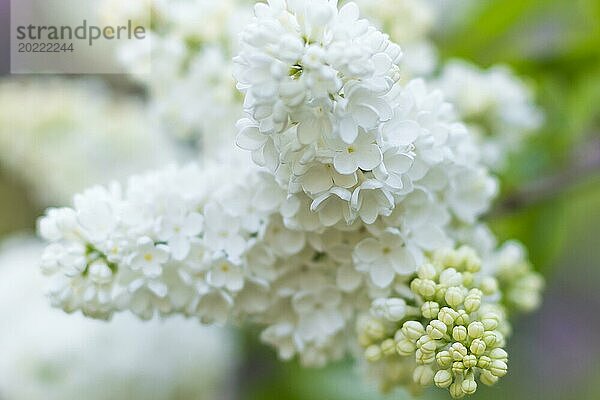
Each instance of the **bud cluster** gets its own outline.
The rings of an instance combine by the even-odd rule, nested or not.
[[[498,285],[494,283],[494,278],[482,276],[480,259],[471,248],[463,246],[455,250],[442,250],[435,252],[428,262],[419,267],[416,275],[409,283],[411,298],[402,308],[403,316],[398,312],[399,308],[395,301],[382,313],[382,305],[391,301],[379,300],[374,303],[370,315],[361,319],[358,324],[359,342],[364,349],[364,355],[368,362],[388,365],[405,372],[380,374],[385,380],[382,385],[388,389],[397,384],[406,384],[407,370],[411,370],[413,384],[417,386],[428,386],[432,384],[440,388],[448,389],[454,399],[475,393],[479,382],[491,386],[507,373],[508,354],[504,349],[505,314],[498,302]]]

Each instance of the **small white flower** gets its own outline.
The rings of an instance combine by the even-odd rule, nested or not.
[[[205,230],[204,237],[206,245],[215,250],[222,250],[226,253],[228,257],[234,260],[238,258],[245,249],[246,243],[245,239],[239,234],[240,228],[240,223],[239,219],[229,215],[217,204],[211,203],[205,207],[204,213],[205,223]]]
[[[364,171],[369,171],[374,169],[381,163],[382,159],[381,151],[375,140],[374,136],[363,132],[361,132],[353,143],[349,144],[345,143],[340,143],[336,146],[333,164],[338,173],[344,175],[354,174],[359,168]]]
[[[151,278],[155,278],[161,275],[164,263],[169,259],[169,251],[167,246],[159,244],[155,245],[154,241],[148,237],[143,237],[138,240],[136,251],[132,255],[130,263],[131,270],[141,270],[146,277]]]
[[[213,265],[209,271],[207,277],[209,283],[218,288],[225,288],[231,291],[236,292],[242,289],[244,285],[244,273],[242,268],[232,263],[223,257],[213,262]]]
[[[405,276],[415,272],[416,266],[413,257],[406,248],[401,237],[394,233],[386,232],[379,238],[367,238],[360,242],[354,251],[353,257],[357,266],[360,270],[368,272],[373,283],[377,286],[383,288],[389,286],[392,282],[396,275]]]

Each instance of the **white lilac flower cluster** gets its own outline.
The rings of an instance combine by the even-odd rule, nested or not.
[[[453,118],[452,110],[440,91],[429,91],[422,80],[414,80],[405,85],[399,83],[396,75],[401,54],[399,47],[359,17],[356,5],[351,2],[338,10],[335,1],[315,1],[308,2],[273,2],[256,6],[256,18],[242,33],[242,52],[235,60],[239,88],[246,94],[245,109],[247,117],[239,122],[240,130],[237,141],[241,147],[252,152],[253,160],[271,171],[295,204],[295,214],[287,225],[314,231],[331,226],[375,225],[382,232],[389,227],[395,228],[414,257],[419,258],[422,246],[429,247],[447,243],[443,228],[453,218],[472,223],[487,208],[496,191],[496,182],[479,163],[478,151],[465,128]]]
[[[16,175],[25,183],[41,205],[59,204],[68,200],[77,192],[95,183],[107,182],[171,160],[175,154],[173,148],[163,135],[156,130],[141,103],[121,96],[111,95],[106,86],[97,81],[56,79],[46,80],[8,78],[0,81],[0,164],[5,171]]]
[[[157,0],[142,0],[130,2],[105,0],[100,10],[105,19],[127,20],[133,18],[146,18],[151,12],[151,28],[149,34],[152,41],[151,54],[146,54],[147,48],[134,41],[125,45],[116,56],[124,66],[131,66],[132,72],[139,63],[151,63],[152,73],[135,76],[148,92],[149,106],[169,133],[180,140],[198,147],[201,153],[208,156],[231,142],[235,136],[235,122],[241,115],[241,97],[235,88],[230,59],[236,50],[237,37],[240,30],[250,18],[250,0],[177,0],[173,1]]]
[[[507,156],[521,148],[528,136],[540,128],[544,116],[534,103],[533,93],[508,67],[496,66],[485,71],[467,62],[455,60],[446,64],[441,74],[437,79],[436,85],[443,91],[447,99],[452,102],[459,115],[479,142],[484,162],[493,170],[501,170],[506,166]]]
[[[476,243],[486,250],[479,253],[459,245],[478,241],[479,216],[487,211],[498,187],[479,159],[479,150],[469,131],[455,118],[441,91],[430,91],[423,80],[399,81],[400,48],[362,18],[353,2],[339,8],[336,0],[273,0],[255,5],[255,16],[242,33],[241,52],[235,60],[235,74],[244,96],[245,118],[239,121],[238,145],[252,154],[253,163],[238,160],[230,166],[207,163],[202,167],[171,168],[131,178],[127,186],[94,187],[75,197],[73,208],[51,209],[39,224],[39,233],[49,242],[41,266],[51,278],[49,294],[53,304],[70,312],[78,310],[94,318],[109,318],[116,312],[130,310],[144,319],[159,315],[183,314],[206,322],[251,322],[263,327],[260,339],[276,348],[283,360],[298,357],[304,365],[322,365],[349,352],[358,340],[351,327],[374,307],[379,318],[400,321],[397,308],[416,307],[420,296],[441,309],[418,317],[441,320],[468,329],[467,316],[484,325],[484,331],[496,335],[497,327],[486,323],[488,314],[474,304],[535,303],[541,284],[520,285],[515,281],[531,272],[522,252],[489,258],[497,254],[489,243]],[[457,369],[442,369],[450,374],[454,394],[474,392],[471,376],[492,382],[485,371],[464,369],[462,377]],[[456,342],[464,347],[483,336],[459,337]],[[473,355],[487,357],[499,340],[485,349]],[[499,331],[507,327],[503,314],[497,312]],[[446,346],[453,339],[434,336]],[[436,351],[427,344],[427,357]],[[504,288],[515,292],[505,297]]]
[[[109,323],[87,319],[82,316],[68,316],[59,310],[52,310],[42,294],[43,280],[35,269],[44,245],[31,237],[4,239],[0,247],[0,316],[11,328],[0,331],[0,394],[6,399],[80,400],[83,392],[89,400],[134,399],[167,400],[186,398],[209,400],[222,399],[236,362],[236,347],[231,333],[215,327],[204,327],[178,316],[164,321],[143,322],[130,315],[120,315]],[[15,312],[14,305],[19,303],[19,312]]]

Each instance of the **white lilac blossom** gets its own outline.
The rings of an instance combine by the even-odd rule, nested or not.
[[[242,49],[235,61],[238,86],[246,95],[245,104],[246,118],[239,121],[238,145],[251,151],[255,162],[268,168],[296,203],[293,215],[287,218],[287,225],[309,229],[303,215],[316,212],[322,225],[351,224],[359,220],[368,225],[373,224],[378,217],[392,217],[393,221],[383,221],[385,225],[399,227],[400,220],[413,213],[409,210],[392,215],[396,208],[410,208],[413,196],[423,197],[416,206],[437,208],[436,212],[421,210],[425,214],[442,214],[438,221],[442,226],[453,216],[465,221],[472,221],[487,208],[497,186],[478,161],[478,153],[465,128],[453,118],[451,106],[444,102],[442,93],[428,90],[423,80],[414,80],[405,85],[398,82],[398,64],[402,55],[400,48],[359,16],[357,6],[350,2],[338,10],[335,1],[315,1],[309,2],[293,2],[275,1],[255,6],[256,17],[242,33]]]
[[[437,380],[455,396],[475,391],[475,379],[492,384],[504,369],[499,363],[473,368],[471,355],[492,358],[481,345],[463,355],[463,348],[487,334],[489,352],[500,353],[507,324],[504,319],[503,301],[534,304],[540,284],[516,285],[519,278],[530,271],[522,252],[492,259],[496,246],[482,240],[483,252],[464,246],[480,227],[479,217],[488,210],[498,186],[480,160],[480,149],[439,90],[430,90],[420,78],[406,83],[399,79],[401,49],[359,16],[355,3],[339,6],[334,0],[274,0],[255,5],[255,18],[243,29],[240,54],[235,60],[235,75],[244,94],[244,118],[239,121],[238,145],[252,154],[252,163],[241,158],[230,165],[206,162],[201,166],[173,167],[130,178],[127,185],[96,186],[74,197],[73,207],[50,209],[39,223],[39,232],[49,243],[42,259],[42,268],[50,278],[49,296],[53,304],[69,312],[80,311],[91,317],[109,319],[116,313],[130,311],[145,319],[180,314],[208,323],[252,323],[261,327],[261,339],[275,348],[282,359],[299,358],[304,365],[319,366],[353,351],[355,341],[366,345],[367,360],[375,361],[394,350],[389,339],[380,345],[374,341],[386,338],[386,329],[416,315],[414,328],[432,335],[430,341],[422,334],[405,347],[413,349],[422,365],[414,371],[418,383],[426,384],[435,378],[430,356],[435,352],[433,340],[452,346],[440,323],[463,326],[454,341],[460,356],[469,357],[462,370],[443,367]],[[350,328],[368,314],[372,305],[374,322],[365,326],[368,344]],[[396,370],[384,366],[377,369],[385,380]],[[504,296],[503,288],[514,288],[514,295]]]
[[[230,60],[236,50],[238,33],[250,17],[250,0],[177,0],[173,1],[157,0],[147,0],[132,2],[104,0],[100,12],[106,20],[122,20],[152,17],[149,35],[152,42],[151,53],[146,55],[147,47],[133,41],[124,45],[115,56],[120,63],[134,72],[140,63],[151,63],[151,74],[136,75],[136,81],[147,90],[149,106],[167,132],[186,144],[195,145],[204,157],[213,157],[216,151],[232,142],[235,137],[235,122],[241,115],[242,98],[236,89]],[[130,3],[139,3],[134,8]],[[226,158],[226,153],[219,156]]]
[[[424,0],[356,0],[362,13],[379,28],[390,35],[391,40],[400,45],[405,55],[400,66],[404,76],[427,76],[434,72],[437,65],[437,51],[429,37],[435,25],[439,6],[430,1]]]
[[[124,177],[134,172],[164,163],[173,158],[174,150],[168,141],[153,127],[152,120],[139,102],[123,97],[111,95],[105,86],[96,81],[55,79],[42,81],[33,79],[5,79],[0,81],[0,163],[7,172],[14,173],[26,184],[42,205],[65,202],[75,193],[90,185]]]
[[[83,397],[92,400],[104,400],[128,398],[158,400],[171,400],[183,397],[206,400],[222,399],[225,394],[228,379],[234,371],[236,359],[236,345],[230,332],[214,327],[204,327],[182,317],[176,317],[163,321],[143,322],[129,315],[120,315],[109,323],[87,319],[82,316],[67,316],[62,311],[50,309],[42,294],[43,279],[36,271],[36,265],[44,244],[30,238],[14,238],[3,242],[0,248],[0,316],[11,328],[0,331],[0,392],[5,399],[79,400]],[[14,304],[19,304],[19,312],[15,312]]]
[[[491,169],[500,170],[505,167],[507,156],[519,150],[523,145],[528,136],[540,128],[543,118],[542,112],[535,106],[533,92],[507,67],[497,66],[484,70],[466,62],[454,60],[446,64],[436,85],[441,88],[448,100],[454,104],[458,113],[478,140],[482,155],[482,159]]]

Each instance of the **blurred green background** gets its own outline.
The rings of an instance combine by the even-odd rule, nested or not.
[[[533,136],[524,150],[512,158],[507,176],[503,178],[503,192],[489,221],[500,239],[517,238],[529,249],[531,260],[547,279],[544,303],[540,310],[515,322],[515,334],[509,343],[510,373],[498,386],[480,389],[472,399],[544,399],[579,400],[600,398],[600,230],[600,18],[600,0],[478,0],[466,2],[463,12],[437,29],[435,40],[439,46],[442,59],[465,58],[485,67],[499,63],[509,64],[535,87],[538,101],[546,115],[545,125],[540,134]],[[294,363],[280,364],[273,353],[254,341],[246,339],[244,360],[232,385],[239,385],[240,399],[339,400],[401,399],[409,397],[401,391],[385,396],[377,394],[376,388],[364,385],[351,362],[339,363],[325,369],[305,370]],[[0,159],[0,237],[21,230],[33,229],[35,218],[41,211],[30,198],[27,187],[4,170]],[[431,391],[424,394],[423,399],[447,398],[446,392]],[[445,1],[447,7],[455,7],[456,1]]]

